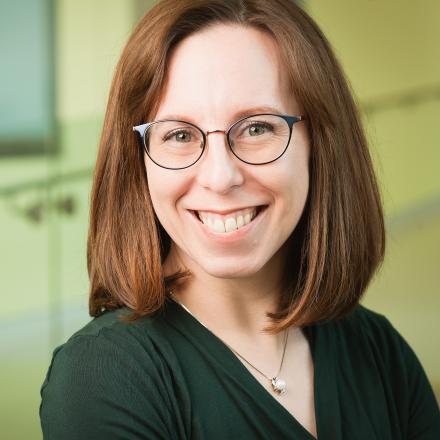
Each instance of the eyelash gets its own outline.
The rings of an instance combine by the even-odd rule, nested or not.
[[[244,130],[248,129],[253,126],[257,126],[266,128],[267,129],[273,129],[272,125],[268,123],[260,121],[249,121],[245,127],[242,129]],[[177,135],[181,133],[188,133],[189,131],[183,129],[179,129],[169,133],[165,135],[162,139],[163,142],[168,140],[172,137]]]
[[[172,137],[178,135],[178,134],[187,132],[189,131],[182,129],[180,129],[166,134],[162,139],[163,142],[168,140]]]
[[[247,126],[243,129],[247,129],[252,126],[258,126],[270,129],[273,129],[273,126],[270,124],[266,122],[258,121],[250,121]]]

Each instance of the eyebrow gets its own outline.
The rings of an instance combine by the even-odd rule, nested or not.
[[[229,123],[232,123],[239,119],[243,117],[249,116],[260,113],[272,113],[281,115],[285,113],[276,108],[271,106],[257,106],[237,111],[233,113],[230,119]],[[155,119],[156,120],[181,120],[197,124],[194,118],[187,115],[171,114],[167,114]]]

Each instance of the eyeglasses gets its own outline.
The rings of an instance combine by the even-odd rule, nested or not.
[[[256,114],[239,119],[226,130],[204,131],[194,124],[181,120],[159,120],[132,127],[139,135],[141,144],[149,157],[154,163],[163,168],[175,170],[187,168],[195,164],[202,156],[205,151],[207,136],[212,133],[225,133],[229,147],[234,155],[243,162],[253,165],[261,165],[270,163],[280,158],[286,151],[291,139],[294,124],[305,119],[305,116],[295,116],[271,114]]]

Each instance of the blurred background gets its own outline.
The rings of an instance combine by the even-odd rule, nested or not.
[[[86,247],[89,196],[91,180],[109,87],[115,65],[134,24],[154,2],[142,0],[0,0],[0,202],[0,281],[1,285],[0,334],[0,425],[3,439],[38,439],[42,437],[39,422],[40,387],[45,377],[53,349],[89,320],[87,309],[88,281],[86,266]],[[348,0],[305,0],[300,3],[316,20],[328,37],[347,74],[361,109],[385,203],[388,239],[386,261],[362,300],[364,305],[387,316],[417,353],[439,398],[440,394],[440,257],[440,2],[433,0],[410,1]]]

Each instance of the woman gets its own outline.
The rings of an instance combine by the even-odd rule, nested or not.
[[[381,201],[359,116],[344,76],[324,36],[313,21],[290,0],[163,0],[147,13],[135,29],[122,54],[111,89],[93,183],[88,248],[88,268],[91,282],[90,312],[94,319],[56,350],[43,387],[40,414],[45,438],[52,439],[375,439],[435,439],[440,435],[439,411],[430,384],[414,352],[386,318],[359,305],[360,298],[383,258],[385,241]]]

